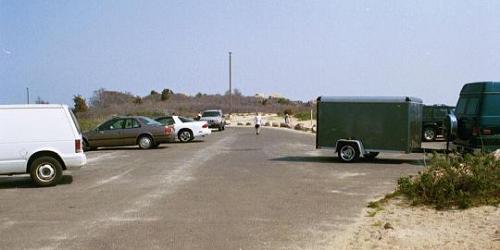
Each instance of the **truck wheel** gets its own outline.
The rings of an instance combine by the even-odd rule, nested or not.
[[[153,139],[150,136],[144,135],[140,137],[138,141],[138,144],[141,149],[149,149],[153,147],[154,145]]]
[[[52,157],[48,156],[43,156],[36,159],[31,163],[30,168],[30,175],[35,184],[42,187],[51,186],[57,184],[60,180],[62,176],[62,167],[60,162],[56,159]]]
[[[338,151],[338,157],[344,162],[352,162],[356,161],[359,157],[359,150],[357,146],[358,145],[347,143],[349,144],[343,144]]]
[[[425,129],[424,127],[423,137],[424,141],[434,141],[436,137],[436,132],[435,128],[431,127],[426,127]]]
[[[379,153],[380,152],[370,152],[366,154],[365,153],[364,158],[365,158],[369,160],[371,160],[377,157]]]

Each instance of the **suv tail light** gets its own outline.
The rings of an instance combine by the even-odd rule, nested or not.
[[[76,139],[75,142],[75,153],[79,153],[83,152],[82,147],[82,141],[80,139]]]
[[[202,128],[208,128],[208,124],[206,123],[202,125]]]
[[[473,127],[472,130],[472,135],[475,136],[479,135],[480,133],[480,128],[476,127]]]

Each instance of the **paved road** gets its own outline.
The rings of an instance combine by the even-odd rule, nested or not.
[[[34,188],[27,176],[0,177],[0,249],[7,249],[305,249],[317,249],[332,248],[331,243],[337,232],[357,218],[367,201],[392,190],[398,177],[404,174],[415,173],[421,168],[420,155],[383,155],[375,161],[344,164],[331,157],[332,152],[314,150],[314,136],[285,130],[266,129],[257,137],[250,128],[230,128],[223,132],[217,132],[203,141],[186,144],[173,143],[154,150],[140,150],[133,148],[107,149],[88,153],[89,163],[85,168],[65,174],[63,184],[49,188]]]

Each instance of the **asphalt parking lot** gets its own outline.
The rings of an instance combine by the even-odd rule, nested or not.
[[[339,163],[330,150],[316,150],[314,135],[266,128],[257,136],[251,128],[229,128],[222,132],[215,132],[205,139],[186,144],[177,143],[165,144],[154,150],[140,150],[135,147],[114,148],[88,152],[88,164],[82,169],[65,173],[62,183],[55,187],[35,188],[28,176],[0,176],[0,249],[304,249],[332,248],[331,243],[337,232],[357,218],[368,201],[393,190],[398,177],[405,174],[414,174],[423,167],[422,154],[400,155],[396,154],[382,154],[374,161],[349,164]]]

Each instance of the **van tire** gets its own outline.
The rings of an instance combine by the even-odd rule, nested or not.
[[[142,149],[150,149],[154,146],[154,142],[151,136],[145,135],[143,135],[139,137],[138,142],[138,146]]]
[[[56,159],[50,156],[42,156],[33,160],[30,166],[30,175],[34,183],[38,186],[42,187],[53,186],[61,180],[62,176],[62,166],[60,162]]]
[[[338,150],[338,156],[340,160],[347,163],[357,161],[359,158],[360,152],[358,147],[357,144],[353,143],[344,143],[346,144],[341,144]]]

